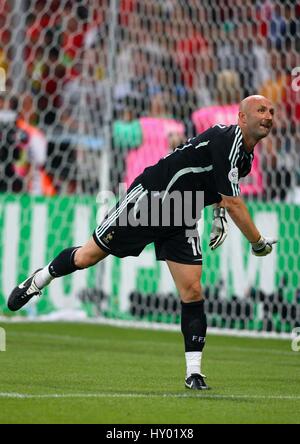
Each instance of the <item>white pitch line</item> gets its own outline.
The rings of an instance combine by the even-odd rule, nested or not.
[[[37,332],[8,332],[9,336],[26,337],[36,337],[40,339],[45,339],[66,341],[77,342],[85,342],[105,343],[111,343],[112,340],[108,338],[100,338],[90,337],[76,336],[55,334],[49,333]],[[251,352],[265,354],[279,355],[281,356],[283,355],[291,357],[299,357],[299,355],[291,350],[289,351],[270,348],[257,348],[245,346],[244,348],[242,347],[227,345],[230,351],[250,353]],[[141,340],[132,338],[127,340],[128,344],[133,343],[141,345],[155,345],[156,341],[150,338],[146,340]],[[164,342],[160,341],[160,345],[165,345],[169,347],[174,347],[178,348],[178,344],[170,342]],[[209,346],[210,348],[223,350],[225,346],[220,346],[216,344],[210,344]]]
[[[56,399],[79,398],[159,398],[163,399],[170,398],[208,399],[241,400],[255,399],[266,400],[300,400],[300,395],[249,395],[245,394],[239,395],[219,395],[199,393],[200,394],[182,394],[180,393],[176,394],[168,393],[156,394],[146,393],[142,394],[138,393],[72,393],[60,394],[56,393],[48,394],[31,394],[8,392],[0,392],[0,398],[12,399]]]

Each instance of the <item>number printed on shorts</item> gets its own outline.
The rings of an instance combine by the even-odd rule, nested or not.
[[[199,237],[189,237],[187,241],[192,247],[194,257],[195,256],[201,255],[201,250],[200,241]]]

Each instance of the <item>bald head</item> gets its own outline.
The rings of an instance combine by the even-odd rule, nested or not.
[[[240,104],[238,118],[238,124],[246,138],[251,141],[249,145],[254,146],[260,140],[268,135],[271,129],[273,124],[274,108],[270,100],[263,96],[259,95],[251,95],[242,100]]]
[[[272,105],[270,101],[265,97],[261,95],[251,95],[242,100],[240,103],[239,111],[245,113],[249,112],[252,108],[263,103],[265,104],[267,101],[270,106]]]

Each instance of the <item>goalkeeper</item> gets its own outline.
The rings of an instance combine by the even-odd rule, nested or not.
[[[249,174],[253,161],[255,145],[270,132],[273,123],[274,109],[270,101],[264,97],[255,95],[245,98],[240,104],[237,125],[216,125],[191,139],[154,165],[145,169],[135,180],[128,190],[126,195],[106,217],[93,233],[93,237],[84,245],[65,249],[46,266],[36,271],[13,290],[9,297],[8,306],[11,311],[19,310],[34,296],[41,294],[41,290],[54,279],[94,265],[110,254],[120,257],[139,255],[147,244],[154,242],[157,259],[166,261],[181,298],[181,330],[184,338],[186,367],[185,386],[190,389],[201,390],[208,388],[201,370],[202,353],[205,343],[207,324],[204,308],[204,300],[200,284],[202,269],[202,257],[198,232],[194,226],[192,232],[183,224],[178,227],[171,223],[167,226],[156,220],[152,221],[153,211],[147,207],[151,220],[151,224],[137,224],[137,214],[146,213],[143,204],[148,195],[155,196],[165,196],[174,191],[182,195],[189,190],[194,197],[196,192],[202,191],[204,196],[204,206],[215,204],[213,224],[210,239],[210,247],[214,249],[221,245],[227,234],[226,210],[234,222],[251,244],[253,255],[264,256],[271,253],[274,239],[265,238],[256,227],[240,194],[239,179]],[[181,209],[169,206],[169,211],[172,221]],[[192,198],[192,209],[198,203]]]

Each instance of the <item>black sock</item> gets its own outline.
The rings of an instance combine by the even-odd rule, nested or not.
[[[181,302],[182,307],[181,314],[181,330],[184,337],[185,347],[185,352],[202,351],[204,347],[207,327],[207,323],[206,316],[204,312],[204,300],[188,303]]]
[[[49,273],[54,277],[61,277],[72,273],[80,268],[75,265],[74,260],[74,255],[76,251],[79,247],[72,247],[63,250],[59,254],[49,265]]]

